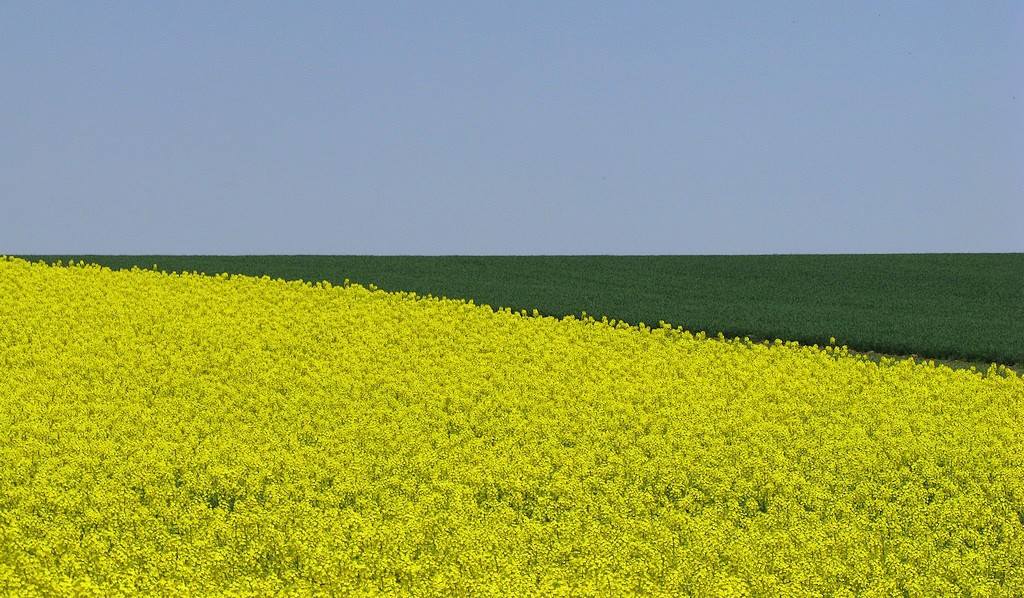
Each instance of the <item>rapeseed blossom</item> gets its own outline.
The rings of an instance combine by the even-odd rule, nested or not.
[[[0,593],[7,595],[537,595],[779,595],[842,596],[1023,595],[1024,587],[1024,379],[998,365],[984,373],[891,359],[875,364],[831,343],[823,349],[779,341],[766,344],[604,319],[556,318],[350,284],[339,286],[240,276],[112,270],[82,263],[54,266],[0,258]]]

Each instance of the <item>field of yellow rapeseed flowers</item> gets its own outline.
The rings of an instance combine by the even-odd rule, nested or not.
[[[1024,379],[1001,366],[984,373],[902,361],[872,363],[836,347],[760,344],[606,321],[550,318],[405,293],[237,276],[60,266],[0,258],[0,593],[7,595],[407,595],[425,596],[748,595],[843,596],[1024,595]]]

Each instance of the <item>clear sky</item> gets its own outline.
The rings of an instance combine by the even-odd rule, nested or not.
[[[140,254],[690,254],[1023,252],[1024,242],[1024,2],[1003,2],[429,2],[5,1],[0,6],[0,254],[57,253]]]

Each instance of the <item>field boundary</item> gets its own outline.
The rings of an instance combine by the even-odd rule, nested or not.
[[[825,346],[832,336],[852,351],[876,360],[894,356],[982,370],[994,362],[1024,373],[1024,254],[839,254],[835,255],[696,256],[202,256],[22,255],[27,261],[86,261],[115,269],[152,268],[155,263],[160,270],[235,274],[342,284],[344,280],[393,292],[399,291],[457,299],[554,316],[592,314],[633,324],[664,321],[695,333],[787,341]]]

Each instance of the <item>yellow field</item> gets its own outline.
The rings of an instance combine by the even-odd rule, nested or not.
[[[871,363],[838,349],[708,338],[663,326],[654,329],[590,320],[542,318],[459,302],[368,289],[231,276],[171,275],[151,270],[113,271],[93,266],[56,267],[0,258],[0,593],[7,595],[272,595],[746,595],[843,596],[1024,595],[1024,379],[1000,366],[983,373],[902,362]]]

